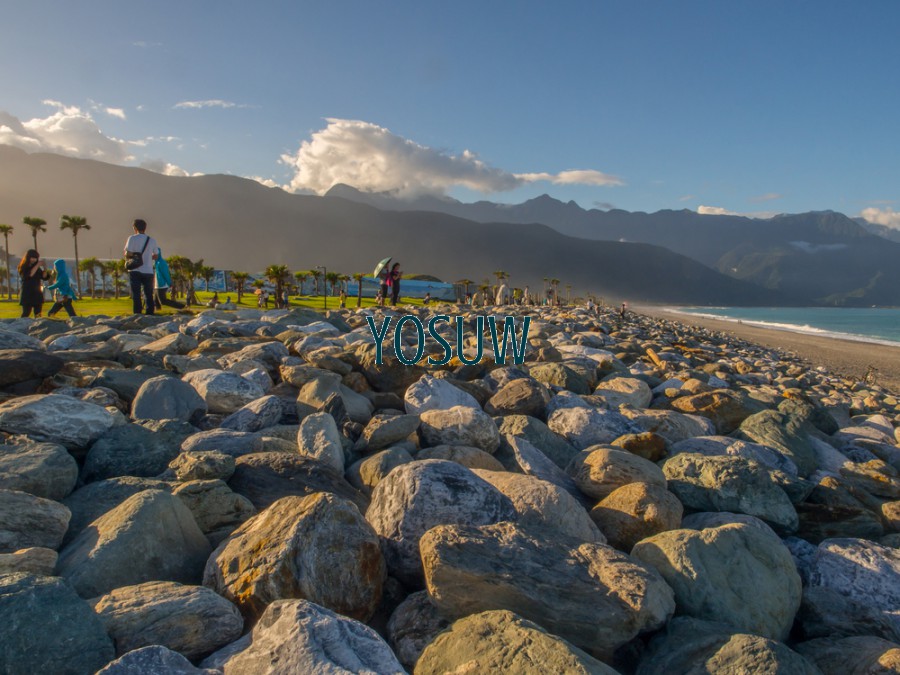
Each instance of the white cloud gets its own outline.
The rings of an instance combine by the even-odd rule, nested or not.
[[[900,229],[900,212],[896,211],[892,208],[888,207],[881,209],[874,207],[870,207],[862,210],[860,216],[869,222],[885,226],[894,229]]]
[[[106,107],[105,111],[107,115],[118,118],[122,120],[127,120],[126,115],[123,109],[118,108]]]
[[[210,99],[212,100],[183,101],[175,104],[174,108],[179,109],[190,109],[219,108],[227,109],[234,108],[245,108],[252,107],[245,104],[240,104],[219,99]]]
[[[703,215],[725,215],[734,216],[741,215],[733,211],[730,211],[722,207],[700,205],[697,209],[697,213]]]
[[[169,176],[178,176],[203,175],[201,174],[191,174],[180,167],[174,164],[161,160],[156,159],[154,160],[147,160],[140,163],[140,167],[154,172]]]
[[[507,191],[531,182],[548,181],[559,184],[622,185],[620,178],[593,170],[569,170],[558,174],[542,173],[516,174],[489,166],[468,149],[455,156],[395,135],[387,129],[365,121],[328,118],[325,129],[314,132],[309,140],[303,141],[296,154],[282,154],[281,161],[295,172],[287,188],[295,191],[310,190],[322,194],[336,184],[343,183],[364,191],[388,192],[407,197],[423,194],[445,194],[450,187],[459,186],[485,193]]]

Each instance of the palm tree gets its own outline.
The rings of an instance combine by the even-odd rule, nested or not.
[[[6,224],[0,224],[0,232],[4,237],[5,242],[4,246],[5,250],[6,266],[6,275],[8,299],[12,298],[11,280],[10,273],[10,256],[8,238],[13,231],[13,226]]]
[[[454,283],[464,286],[464,292],[463,297],[468,296],[468,286],[474,283],[473,281],[467,278],[460,279]]]
[[[237,303],[240,304],[246,282],[249,278],[249,274],[245,272],[236,271],[238,272],[232,272],[231,277],[234,282],[237,295]]]
[[[101,278],[102,295],[104,299],[107,297],[107,278],[112,277],[115,279],[114,271],[118,260],[109,260],[101,263],[99,267]]]
[[[550,284],[553,291],[553,296],[554,304],[556,304],[558,297],[558,286],[561,280],[554,278],[550,278]]]
[[[498,282],[498,286],[502,284],[503,281],[509,277],[509,275],[506,271],[502,270],[497,270],[492,273],[496,276]]]
[[[93,298],[95,294],[95,283],[96,279],[95,274],[96,267],[100,264],[98,259],[94,257],[89,257],[78,263],[77,269],[79,273],[88,273],[88,283],[90,290],[91,297]],[[78,274],[79,282],[81,274]],[[79,289],[79,294],[81,293]]]
[[[31,228],[32,236],[33,236],[34,250],[38,250],[37,248],[36,237],[38,232],[46,232],[46,221],[40,218],[25,216],[22,223]]]
[[[275,304],[276,308],[281,308],[282,302],[284,284],[290,273],[287,265],[271,265],[266,268],[265,273],[267,279],[275,285]]]
[[[79,230],[89,230],[90,226],[84,217],[64,215],[61,217],[60,230],[71,229],[74,243],[75,257],[75,269],[80,271],[79,258],[77,242],[77,238]],[[77,289],[79,296],[82,294],[80,282],[80,275],[77,275]],[[91,271],[93,278],[93,269]]]
[[[351,278],[356,281],[358,285],[357,300],[357,308],[361,307],[362,297],[362,279],[366,276],[365,273],[354,273]]]
[[[314,270],[309,270],[309,274],[312,278],[314,282],[314,295],[317,296],[319,295],[319,280],[322,276],[322,272],[318,270],[312,269]]]
[[[188,258],[178,255],[173,255],[166,259],[168,263],[173,286],[173,298],[176,297],[178,290],[181,289],[182,293],[186,292],[187,271],[192,266],[192,262]]]
[[[338,283],[340,279],[340,273],[334,272],[328,272],[325,278],[326,282],[331,285],[331,295],[335,295],[335,287]],[[326,295],[327,293],[327,285],[326,287]]]
[[[211,280],[215,273],[215,268],[211,266],[203,265],[199,265],[197,269],[197,275],[205,281],[205,290],[208,294],[209,290],[209,284]]]
[[[303,295],[303,284],[310,276],[308,271],[301,270],[294,272],[294,277],[297,281],[299,288],[298,295]]]
[[[566,301],[567,305],[570,304],[570,295],[572,287],[572,284],[567,284],[565,285],[566,291]]]

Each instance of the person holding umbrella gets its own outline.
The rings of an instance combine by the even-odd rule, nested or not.
[[[381,277],[380,297],[376,297],[376,303],[380,306],[384,306],[387,297],[389,284],[389,271],[387,267],[391,260],[391,257],[387,257],[379,262],[376,266],[373,272],[373,278],[378,279]]]

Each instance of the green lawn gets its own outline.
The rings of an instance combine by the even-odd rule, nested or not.
[[[131,298],[124,296],[117,300],[113,298],[105,299],[84,299],[74,302],[75,312],[80,315],[97,315],[114,316],[131,314],[132,308]],[[340,298],[330,296],[323,300],[322,296],[290,296],[290,307],[306,307],[319,310],[339,308]],[[0,301],[0,318],[14,318],[21,316],[21,308],[16,297],[11,301],[3,297]],[[195,313],[206,309],[205,304],[214,294],[203,292],[197,292],[197,297],[201,304],[190,307]],[[239,308],[256,308],[257,300],[254,294],[243,296]],[[401,298],[402,304],[422,305],[421,298]],[[356,308],[357,297],[348,297],[346,303],[347,308]],[[362,307],[374,306],[374,298],[362,298]],[[219,295],[222,301],[227,295],[236,303],[236,293],[224,293]],[[164,306],[159,314],[174,314],[176,310]],[[46,316],[53,303],[49,302],[44,304],[42,315]],[[67,319],[66,310],[61,310],[54,318]],[[270,301],[269,308],[274,308],[274,303]]]

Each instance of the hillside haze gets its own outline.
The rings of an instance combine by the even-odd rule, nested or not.
[[[20,222],[24,214],[44,218],[49,224],[38,240],[42,255],[72,257],[72,236],[58,229],[58,217],[65,213],[85,216],[92,229],[79,234],[80,257],[118,257],[135,217],[147,220],[165,255],[180,254],[225,269],[260,271],[270,264],[286,264],[293,270],[322,266],[345,273],[370,272],[380,258],[393,256],[407,272],[429,273],[450,282],[466,277],[478,283],[500,268],[510,273],[510,283],[538,290],[544,277],[561,279],[561,290],[571,283],[573,294],[595,293],[619,300],[714,304],[778,304],[791,298],[719,273],[683,255],[653,245],[585,240],[563,235],[543,223],[481,223],[442,213],[418,211],[387,211],[346,199],[291,194],[232,176],[170,177],[140,169],[48,154],[29,154],[10,147],[0,147],[0,220],[15,226],[10,248],[17,255],[30,245],[30,230]]]

